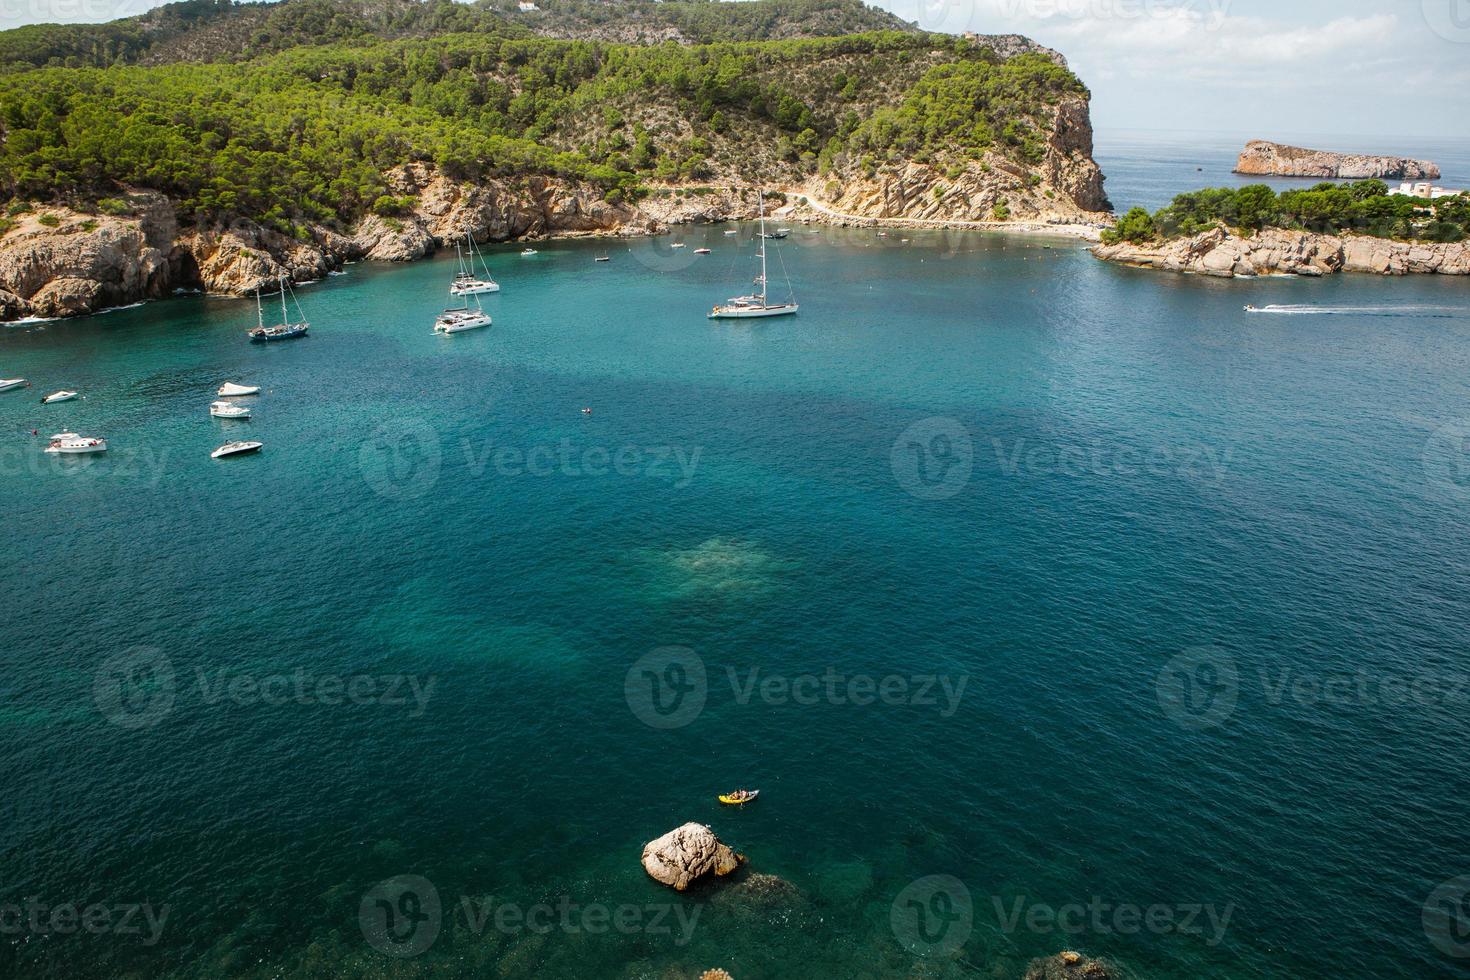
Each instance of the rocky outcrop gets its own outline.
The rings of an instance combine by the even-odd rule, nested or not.
[[[1249,175],[1352,179],[1435,180],[1442,176],[1439,167],[1431,162],[1399,157],[1346,154],[1314,150],[1260,140],[1248,142],[1238,161],[1234,172]]]
[[[692,822],[683,825],[644,846],[642,854],[642,864],[647,873],[657,881],[681,891],[686,890],[692,883],[711,875],[717,877],[730,874],[740,867],[745,859],[720,841],[708,826]]]
[[[126,193],[126,214],[91,214],[53,206],[22,216],[0,239],[0,320],[81,315],[186,289],[236,295],[272,289],[280,278],[298,282],[318,279],[352,259],[407,261],[425,257],[468,232],[481,242],[556,236],[656,234],[668,223],[754,214],[754,197],[731,192],[715,198],[671,195],[646,209],[624,203],[609,203],[597,187],[545,177],[471,183],[452,181],[423,164],[411,164],[387,174],[392,193],[407,202],[400,216],[369,216],[348,230],[302,224],[293,237],[245,219],[180,229],[172,201],[155,192]]]
[[[1101,961],[1089,958],[1074,951],[1064,951],[1054,956],[1035,959],[1030,962],[1024,975],[1024,980],[1120,980],[1121,974]]]
[[[1092,157],[1093,135],[1087,98],[1075,95],[1059,101],[1048,124],[1048,138],[1040,164],[1034,167],[1017,162],[998,150],[989,151],[982,159],[962,161],[959,172],[909,160],[882,167],[871,175],[853,163],[839,176],[814,179],[807,188],[812,197],[825,201],[833,210],[867,219],[909,219],[958,222],[993,221],[1064,224],[1096,222],[1110,218],[1110,204],[1103,188],[1104,176]]]
[[[1220,227],[1198,235],[1162,243],[1138,245],[1126,242],[1094,247],[1097,258],[1134,266],[1223,277],[1283,274],[1322,276],[1344,271],[1385,275],[1427,274],[1470,275],[1470,244],[1407,243],[1363,236],[1340,237],[1272,228],[1250,237],[1240,237]]]

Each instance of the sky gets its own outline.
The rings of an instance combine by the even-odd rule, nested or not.
[[[1099,130],[1205,131],[1287,140],[1305,133],[1371,137],[1363,152],[1396,152],[1414,140],[1470,139],[1470,0],[869,0],[931,31],[1023,34],[1062,52],[1093,93],[1092,119]],[[103,21],[136,14],[156,5],[152,0],[0,0],[0,28],[40,22]]]
[[[1215,131],[1278,139],[1302,133],[1339,134],[1397,141],[1404,137],[1436,140],[1470,138],[1470,0],[875,0],[881,6],[931,31],[1023,34],[1060,51],[1093,93],[1092,117],[1096,128]],[[1364,146],[1364,152],[1391,152],[1393,147]]]

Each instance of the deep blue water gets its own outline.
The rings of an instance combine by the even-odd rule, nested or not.
[[[0,909],[92,907],[99,936],[1,917],[0,973],[13,976],[315,976],[690,977],[719,965],[741,980],[770,977],[1021,976],[1029,959],[1070,947],[1110,958],[1138,977],[1414,977],[1467,975],[1438,910],[1470,868],[1466,622],[1470,622],[1470,282],[1435,278],[1215,281],[1105,266],[1067,239],[797,228],[781,251],[803,309],[794,319],[712,323],[702,313],[748,277],[750,240],[687,230],[683,253],[644,244],[548,243],[534,260],[492,249],[494,327],[449,339],[429,332],[452,264],[366,265],[300,291],[311,338],[262,348],[244,342],[251,304],[202,296],[0,332],[0,376],[29,377],[36,387],[0,396],[6,556],[0,626],[9,654],[0,689]],[[689,819],[702,822],[800,895],[762,898],[758,881],[674,896],[638,867],[642,844]],[[516,917],[541,904],[623,910],[623,929],[531,931]],[[106,458],[51,461],[33,436],[68,427],[111,439]],[[223,380],[263,384],[251,423],[213,421],[206,406]],[[266,443],[261,456],[215,463],[208,451],[240,431]],[[131,904],[164,917],[155,942],[122,926]],[[764,790],[756,805],[722,810],[713,796],[741,785]],[[460,897],[511,911],[480,929]],[[1244,303],[1312,307],[1316,313],[1246,316]],[[65,385],[87,399],[43,408],[38,394]],[[387,925],[380,897],[395,914],[396,946],[360,923]]]

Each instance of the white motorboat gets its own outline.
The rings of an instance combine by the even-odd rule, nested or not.
[[[224,444],[211,453],[211,459],[220,459],[250,454],[260,451],[264,444],[254,441],[235,441]]]
[[[233,383],[225,383],[218,390],[217,394],[223,398],[228,398],[255,395],[259,394],[260,390],[259,386],[252,386],[240,385]]]
[[[599,263],[606,262],[610,262],[610,256],[606,255],[602,255],[594,258],[594,262]]]
[[[41,404],[53,404],[73,400],[79,397],[78,392],[61,390],[52,393],[45,396],[41,399]]]
[[[222,400],[211,403],[209,410],[211,417],[230,419],[249,419],[252,411],[249,407],[235,404],[229,401]]]
[[[537,255],[538,251],[532,248],[527,247],[521,251],[520,255],[523,257],[527,257]]]
[[[459,265],[459,270],[450,288],[451,295],[458,296],[474,295],[499,291],[500,286],[490,275],[482,254],[478,253],[472,235],[467,232],[465,236],[469,254],[467,259],[456,241],[456,248]],[[483,277],[476,275],[476,260],[478,256],[479,266],[485,273]]]
[[[722,233],[726,236],[734,236],[738,234],[738,229],[727,229]]]
[[[681,249],[686,247],[685,243],[679,242],[673,242],[670,247],[676,249]]]
[[[29,382],[24,379],[0,379],[0,392],[17,389],[29,386]]]
[[[786,235],[767,235],[765,229],[763,191],[759,196],[760,212],[760,237],[762,244],[757,253],[761,263],[760,274],[755,280],[760,290],[755,294],[730,298],[725,305],[715,305],[707,317],[713,319],[768,317],[792,314],[798,312],[798,305],[789,297],[787,302],[771,302],[768,292],[767,257],[766,242],[778,240]],[[790,293],[789,277],[786,290]]]
[[[52,454],[61,454],[76,455],[102,453],[107,451],[107,443],[105,439],[94,437],[85,437],[72,433],[64,433],[54,436],[44,452]]]
[[[700,255],[711,254],[711,249],[703,247],[694,250],[694,254]]]

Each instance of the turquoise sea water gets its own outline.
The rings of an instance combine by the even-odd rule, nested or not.
[[[250,304],[201,296],[0,332],[0,376],[30,377],[35,388],[0,395],[6,555],[0,621],[8,668],[0,682],[0,973],[12,976],[689,977],[719,965],[738,977],[1019,977],[1030,958],[1076,947],[1143,977],[1461,976],[1453,879],[1470,871],[1464,816],[1470,621],[1470,284],[1449,278],[1215,281],[1103,266],[1067,239],[796,228],[781,252],[803,309],[794,319],[712,323],[702,313],[748,281],[750,238],[689,229],[684,252],[646,244],[548,243],[533,260],[492,248],[494,327],[447,339],[429,332],[453,261],[361,266],[299,292],[313,331],[304,342],[249,346]],[[678,896],[643,875],[641,845],[689,820],[709,823],[762,877]],[[108,436],[112,452],[92,461],[43,458],[40,436],[65,428]],[[250,423],[213,421],[205,408],[226,379],[263,385]],[[215,463],[208,451],[238,432],[266,443],[260,456]],[[741,785],[763,789],[756,805],[723,810],[713,796]],[[92,910],[98,934],[62,931],[69,903]],[[42,408],[40,393],[77,387],[86,400]],[[1245,315],[1243,304],[1294,306],[1296,314]]]

